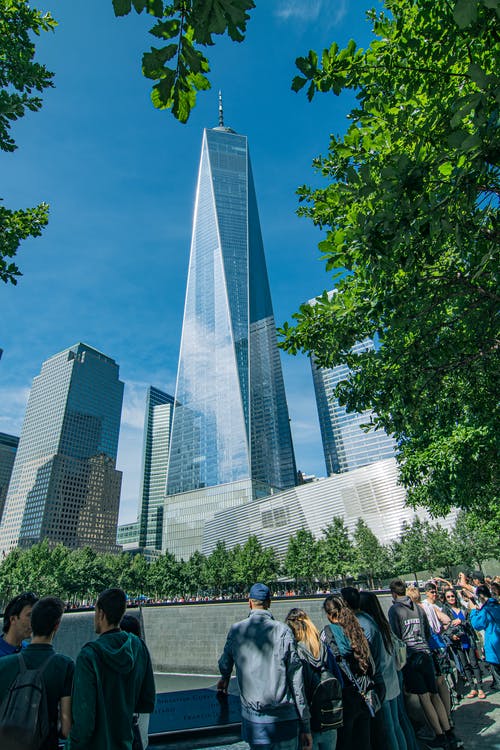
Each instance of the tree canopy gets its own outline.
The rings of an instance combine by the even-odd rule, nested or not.
[[[26,0],[0,0],[0,151],[13,152],[17,147],[11,132],[12,124],[20,118],[28,111],[36,112],[42,107],[42,100],[39,94],[52,85],[53,74],[47,70],[45,66],[35,61],[35,45],[31,37],[55,28],[56,23],[50,14],[31,8]],[[11,210],[0,204],[0,279],[6,283],[17,284],[17,278],[22,274],[13,259],[23,239],[40,236],[43,227],[48,223],[48,207],[46,203],[42,203],[37,206],[25,209]]]
[[[161,0],[112,0],[115,14],[120,17],[130,14],[133,8],[137,13],[145,12],[155,17],[156,21],[150,30],[151,34],[164,43],[160,46],[152,46],[149,52],[144,53],[142,60],[143,76],[158,82],[153,85],[151,97],[154,106],[159,109],[170,109],[175,118],[182,122],[186,122],[196,101],[197,92],[211,88],[207,75],[210,70],[209,61],[201,50],[214,44],[213,35],[227,35],[235,42],[243,41],[249,16],[247,12],[256,6],[252,0],[174,0],[168,3]]]
[[[320,366],[347,364],[352,375],[337,388],[341,401],[351,410],[374,409],[374,425],[383,427],[398,440],[401,477],[412,503],[427,507],[439,516],[453,507],[490,509],[497,502],[498,348],[499,194],[499,115],[500,3],[496,0],[461,0],[439,3],[429,0],[386,0],[386,11],[371,14],[375,39],[365,51],[352,41],[341,51],[335,43],[319,56],[314,51],[296,61],[301,74],[293,80],[294,90],[306,89],[310,100],[319,92],[355,91],[357,103],[349,115],[350,123],[345,135],[331,136],[328,154],[313,163],[328,183],[319,189],[299,188],[300,212],[326,232],[320,248],[328,269],[334,272],[335,294],[324,293],[314,306],[303,305],[294,316],[296,324],[282,326],[282,347],[292,354],[301,351],[313,353]],[[353,354],[352,345],[369,337],[378,343],[375,349]]]

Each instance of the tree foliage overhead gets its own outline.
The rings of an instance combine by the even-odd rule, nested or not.
[[[347,364],[353,373],[337,390],[342,402],[351,410],[375,409],[375,421],[398,439],[401,477],[412,503],[425,506],[438,515],[452,507],[481,508],[497,497],[498,359],[500,147],[499,131],[500,79],[500,0],[385,0],[386,12],[370,13],[376,38],[366,50],[358,49],[353,41],[340,51],[335,43],[319,57],[314,51],[296,61],[301,74],[295,78],[292,87],[298,91],[305,86],[310,100],[318,92],[355,92],[357,100],[346,135],[331,137],[328,155],[315,159],[314,166],[329,183],[320,189],[300,188],[301,212],[327,233],[320,246],[328,270],[343,269],[335,275],[337,293],[320,297],[316,306],[303,305],[295,315],[295,325],[283,325],[281,346],[291,353],[313,352],[320,366]],[[352,354],[353,345],[368,336],[381,344],[375,350]]]
[[[150,33],[162,42],[162,46],[152,46],[150,51],[143,54],[142,67],[144,76],[155,81],[151,96],[154,106],[159,109],[171,109],[173,115],[181,122],[186,122],[196,101],[197,91],[210,89],[210,83],[206,74],[210,71],[209,62],[201,49],[214,44],[213,36],[226,34],[234,41],[239,42],[243,41],[249,16],[247,12],[255,7],[253,0],[175,0],[168,2],[161,0],[113,0],[114,13],[118,16],[128,15],[133,9],[138,13],[147,12],[157,19]]]
[[[28,111],[36,112],[42,107],[41,93],[47,88],[51,87],[53,74],[47,70],[45,66],[35,61],[35,45],[31,38],[33,34],[38,36],[43,31],[54,30],[56,23],[50,14],[31,8],[26,0],[0,0],[0,150],[7,152],[13,152],[17,147],[11,132],[12,124],[20,118]],[[26,238],[39,236],[48,219],[48,206],[44,202],[36,207],[18,210],[12,210],[0,205],[0,280],[17,284],[17,277],[22,274],[15,262],[11,260],[16,254],[21,241]]]

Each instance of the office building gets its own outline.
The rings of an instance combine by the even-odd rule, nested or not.
[[[204,525],[216,511],[296,485],[296,470],[285,393],[253,179],[246,137],[224,126],[221,116],[219,127],[204,130],[196,196],[190,259],[173,417],[167,484],[164,547],[184,559],[201,547]]]
[[[396,448],[394,440],[382,429],[366,431],[361,426],[369,423],[374,413],[368,410],[361,413],[349,413],[345,406],[341,406],[335,395],[335,388],[342,381],[348,379],[349,371],[347,365],[339,365],[330,369],[318,367],[313,356],[311,360],[312,372],[326,466],[328,475],[351,471],[378,461],[394,457]],[[356,344],[353,348],[354,353],[373,348],[373,343],[369,340]]]
[[[2,515],[8,488],[11,476],[19,440],[19,438],[15,436],[0,432],[0,521]]]
[[[151,386],[147,390],[144,428],[141,488],[140,493],[140,504],[138,524],[138,543],[141,548],[161,550],[162,546],[163,520],[170,439],[174,398],[168,394]]]
[[[0,549],[7,552],[15,546],[27,547],[46,538],[50,544],[62,543],[71,548],[89,545],[96,551],[115,551],[121,479],[121,473],[115,469],[123,394],[123,384],[119,379],[119,368],[114,360],[83,343],[79,343],[44,361],[40,374],[33,381],[0,528]]]

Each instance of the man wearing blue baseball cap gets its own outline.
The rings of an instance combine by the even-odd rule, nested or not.
[[[304,750],[312,750],[312,742],[309,721],[309,711],[305,695],[301,662],[298,656],[293,635],[288,626],[274,619],[269,611],[271,596],[270,590],[265,584],[257,583],[251,587],[249,594],[250,615],[230,628],[222,656],[219,660],[220,679],[217,685],[219,691],[226,692],[234,665],[240,694],[242,721],[242,737],[250,746],[251,750],[297,750],[298,745]]]

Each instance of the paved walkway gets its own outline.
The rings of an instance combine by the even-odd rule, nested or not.
[[[456,734],[464,741],[464,750],[500,750],[500,691],[488,693],[486,700],[462,700],[454,713],[455,728]],[[236,742],[231,744],[221,745],[199,748],[199,750],[249,750],[246,742]],[[425,750],[425,743],[422,743],[422,749]],[[180,744],[175,750],[181,750]]]
[[[500,690],[492,693],[487,693],[486,700],[462,700],[454,713],[455,728],[456,734],[464,741],[464,750],[500,750]]]

